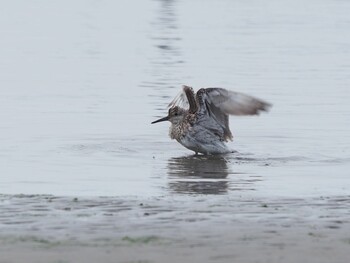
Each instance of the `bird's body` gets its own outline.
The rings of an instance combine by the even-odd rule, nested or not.
[[[169,111],[168,116],[151,123],[169,120],[171,124],[169,131],[169,135],[171,139],[176,139],[180,144],[196,153],[209,154],[221,154],[230,152],[225,143],[229,140],[232,140],[232,134],[229,128],[229,122],[228,115],[252,115],[257,114],[261,111],[266,111],[270,106],[270,104],[244,94],[226,90],[221,88],[202,88],[195,94],[192,88],[187,86],[183,86],[183,92],[178,95],[169,105]],[[188,105],[188,109],[183,108]]]

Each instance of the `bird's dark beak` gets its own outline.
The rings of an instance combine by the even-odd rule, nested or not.
[[[150,124],[155,124],[156,123],[165,121],[169,120],[169,116],[165,116],[167,117],[164,117],[155,121],[154,121]]]

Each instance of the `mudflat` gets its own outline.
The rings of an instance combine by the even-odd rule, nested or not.
[[[0,221],[1,228],[0,241],[1,262],[179,262],[340,262],[348,262],[348,253],[350,246],[350,196],[307,198],[300,199],[286,198],[267,199],[250,196],[233,197],[215,196],[211,199],[198,196],[192,198],[190,203],[187,198],[117,198],[111,197],[89,198],[75,198],[31,195],[33,196],[20,195],[14,196],[2,195],[0,201],[1,216]]]

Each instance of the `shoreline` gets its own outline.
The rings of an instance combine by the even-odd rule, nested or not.
[[[75,198],[44,196],[14,196],[2,195],[0,199],[0,207],[3,212],[0,221],[1,228],[0,243],[1,262],[95,262],[99,260],[103,262],[229,262],[304,262],[347,262],[350,243],[350,196],[295,199],[269,199],[264,200],[247,197],[234,198],[214,197],[210,200],[198,197],[191,202],[173,198],[150,198],[143,200],[139,198],[131,199],[118,197],[98,198]]]

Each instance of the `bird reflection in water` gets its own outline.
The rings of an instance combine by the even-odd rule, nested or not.
[[[174,192],[188,194],[226,194],[228,190],[228,180],[227,178],[229,171],[226,159],[221,156],[205,156],[198,155],[194,156],[178,157],[169,159],[168,162],[169,189]]]

